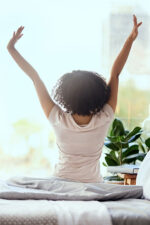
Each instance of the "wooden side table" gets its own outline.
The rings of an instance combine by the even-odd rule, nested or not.
[[[136,185],[136,180],[137,174],[126,174],[118,173],[118,176],[124,179],[124,185]]]

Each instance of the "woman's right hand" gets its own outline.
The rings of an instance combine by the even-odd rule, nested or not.
[[[8,50],[14,47],[17,41],[23,36],[22,32],[24,28],[22,25],[21,28],[20,26],[16,32],[13,32],[13,36],[10,40],[7,46],[7,48]]]

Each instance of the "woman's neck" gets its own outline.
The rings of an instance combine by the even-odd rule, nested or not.
[[[75,121],[78,125],[84,125],[88,124],[91,120],[92,119],[92,115],[86,116],[82,116],[77,114],[73,114],[72,116]]]

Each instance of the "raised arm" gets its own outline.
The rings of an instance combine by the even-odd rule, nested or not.
[[[50,96],[44,84],[40,78],[36,70],[24,59],[16,49],[15,46],[16,42],[23,36],[22,32],[24,28],[25,27],[19,27],[17,31],[13,33],[13,36],[9,42],[7,46],[8,51],[12,57],[21,69],[30,77],[33,82],[37,92],[40,102],[46,116],[48,117],[50,112],[54,105],[54,103],[50,97]]]
[[[131,33],[127,39],[121,51],[117,57],[112,67],[110,78],[108,85],[110,86],[111,92],[110,98],[108,102],[108,103],[112,108],[115,113],[116,106],[117,104],[118,88],[119,80],[119,76],[126,62],[131,49],[132,45],[138,34],[138,28],[142,23],[143,22],[137,23],[137,19],[135,15],[133,15],[133,20],[134,24],[133,29]]]

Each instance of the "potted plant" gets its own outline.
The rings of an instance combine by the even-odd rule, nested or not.
[[[143,142],[143,141],[142,137],[141,139],[142,131],[141,127],[136,127],[132,130],[130,131],[125,129],[123,124],[121,120],[117,118],[115,118],[112,124],[112,126],[107,137],[106,138],[104,145],[108,148],[108,152],[106,153],[105,154],[105,162],[103,162],[103,165],[107,167],[110,166],[117,166],[125,164],[135,164],[137,159],[138,160],[142,161],[147,153],[145,148],[147,147],[150,148],[150,138],[149,138]],[[116,176],[111,176],[104,179],[112,180],[116,179],[121,180]],[[140,149],[141,150],[143,151],[141,153]]]

